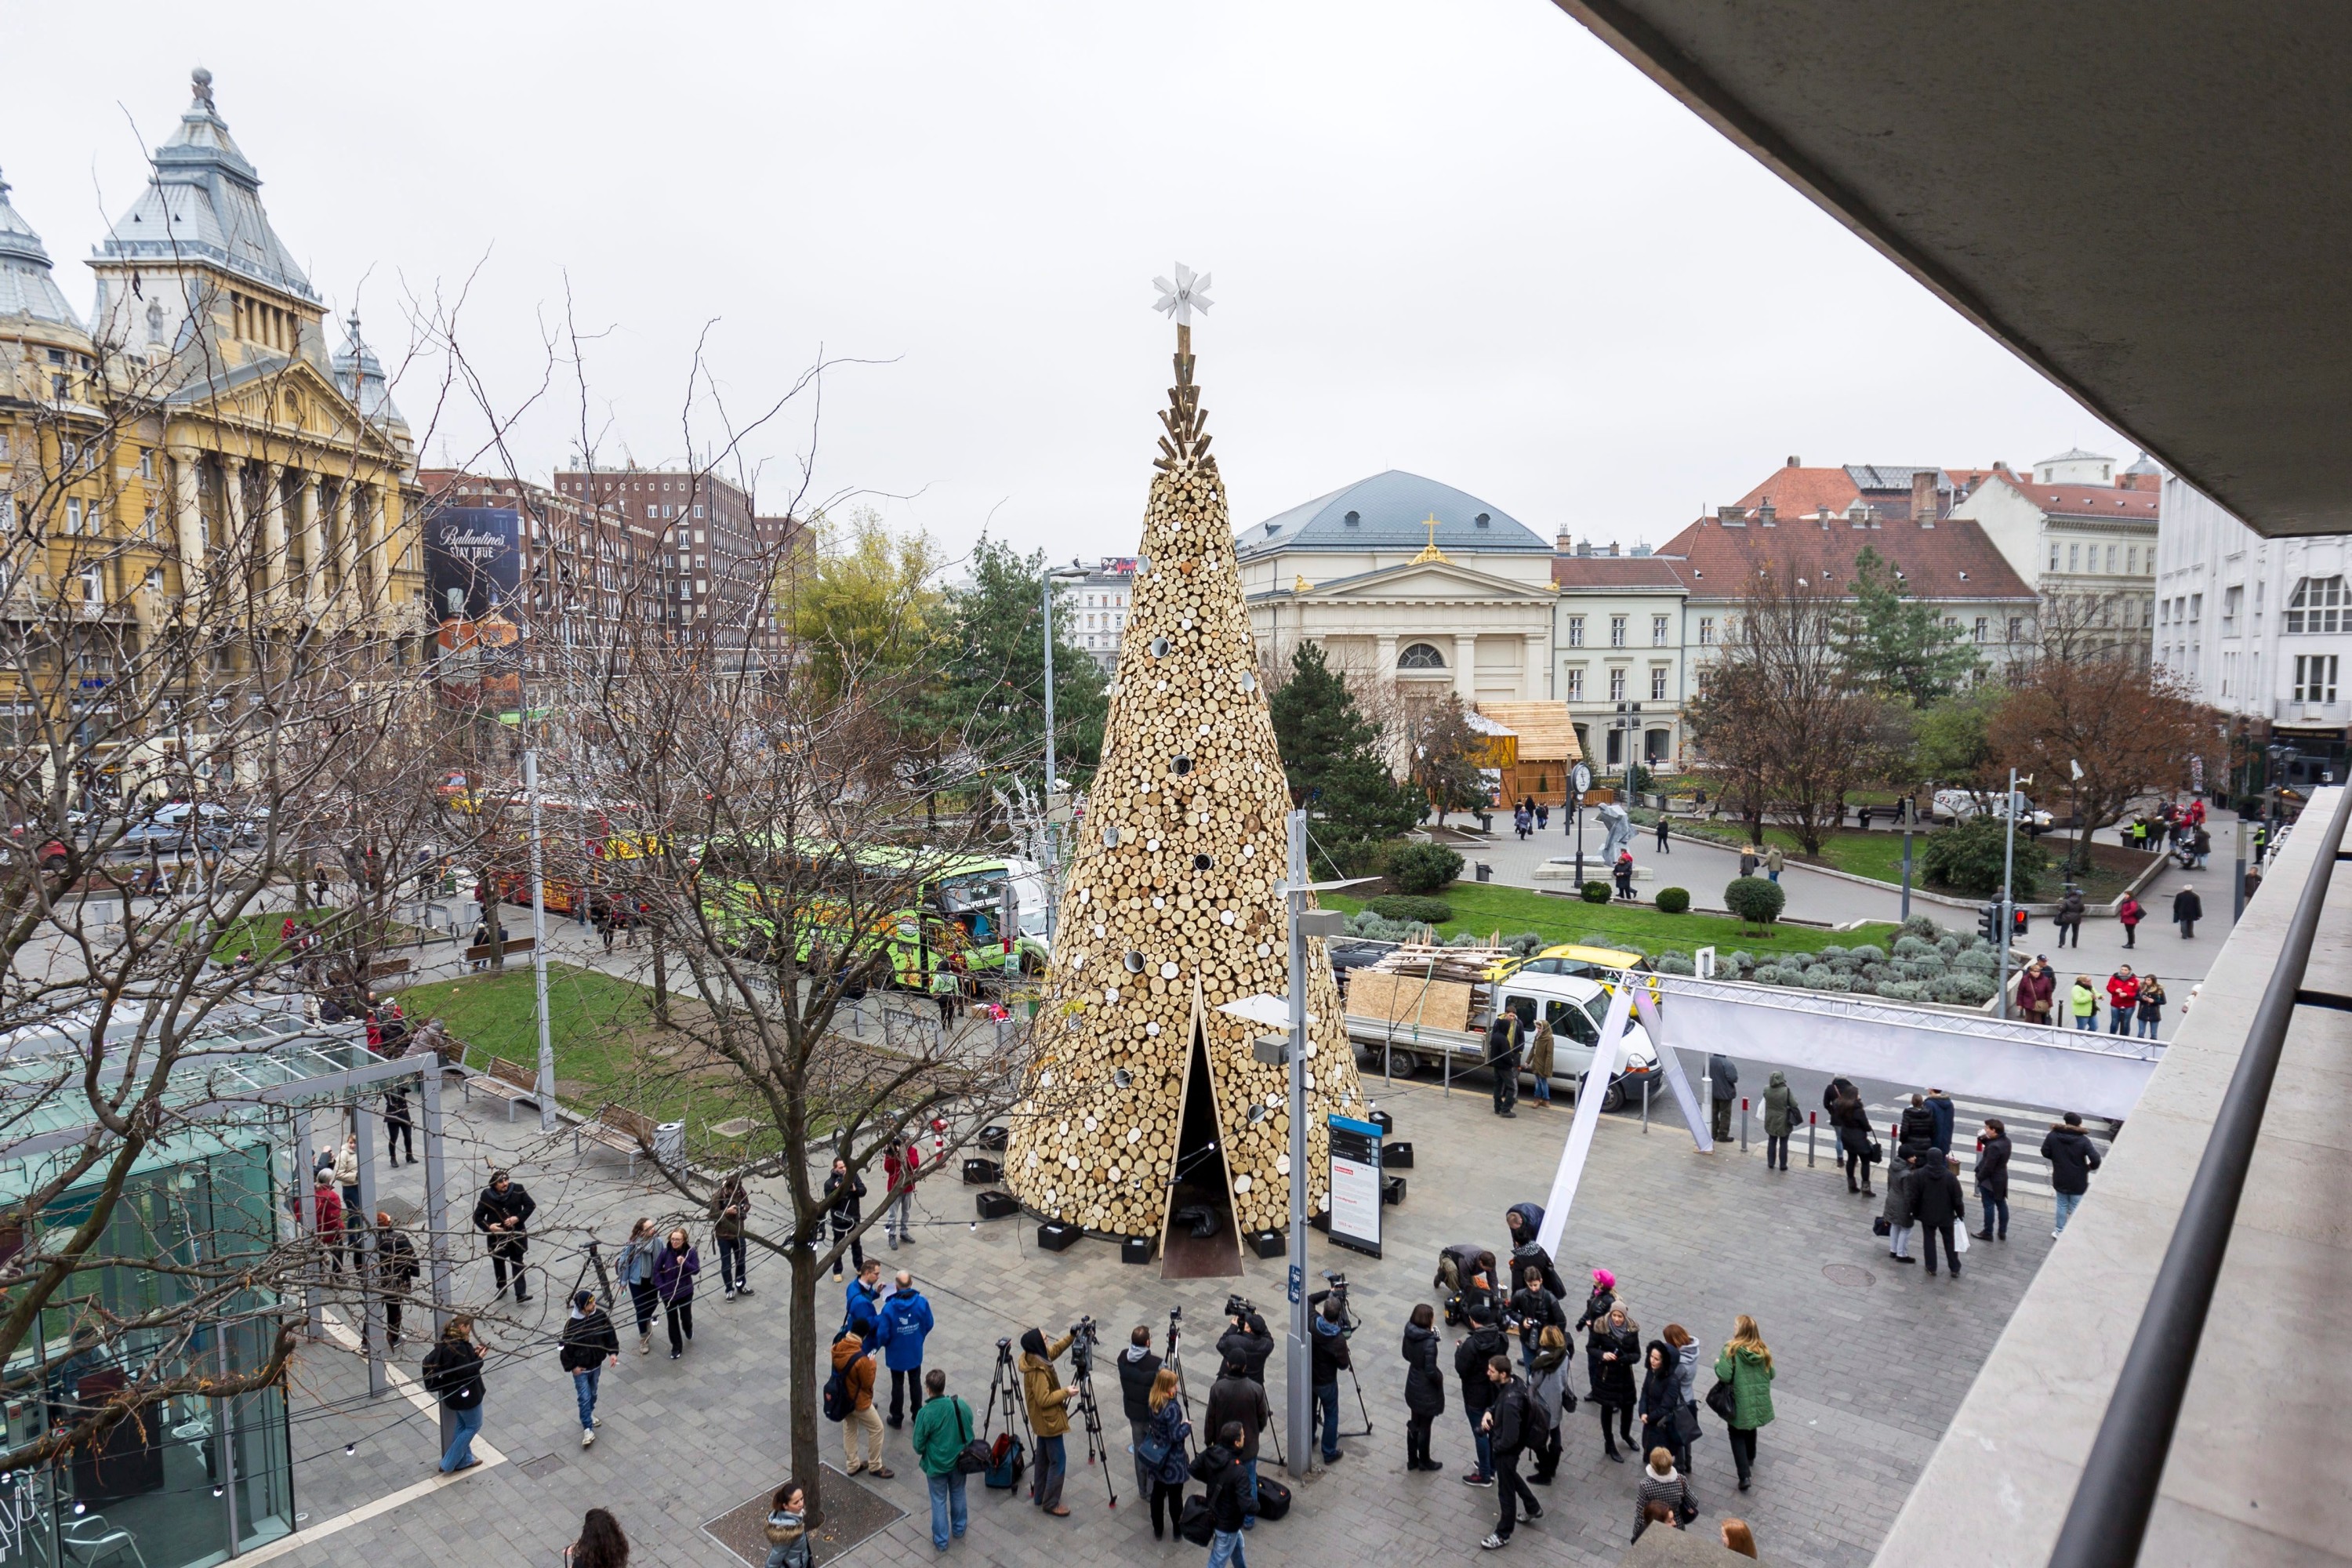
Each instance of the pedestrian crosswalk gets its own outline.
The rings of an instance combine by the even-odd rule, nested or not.
[[[1958,1159],[1961,1175],[1973,1201],[1975,1151],[1987,1116],[2002,1121],[2011,1142],[2010,1194],[2012,1202],[2023,1194],[2055,1203],[2050,1182],[2050,1165],[2039,1152],[2046,1134],[2061,1121],[2062,1112],[1954,1097],[1954,1123],[1951,1152]],[[1896,1142],[1893,1134],[1908,1102],[1907,1097],[1898,1102],[1873,1102],[1868,1106],[1874,1124],[1891,1154]],[[2082,1128],[2104,1160],[2108,1153],[2117,1124],[2085,1115]]]

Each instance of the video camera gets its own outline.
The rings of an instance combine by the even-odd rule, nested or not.
[[[1351,1333],[1360,1325],[1349,1301],[1349,1283],[1344,1272],[1323,1270],[1322,1275],[1328,1289],[1323,1294],[1330,1302],[1336,1303],[1339,1310],[1344,1333]]]
[[[1223,1308],[1224,1314],[1231,1318],[1237,1318],[1246,1321],[1257,1317],[1257,1310],[1250,1300],[1238,1294],[1229,1294]]]
[[[1090,1374],[1092,1356],[1098,1339],[1097,1324],[1091,1316],[1084,1316],[1070,1326],[1074,1375],[1081,1381]]]

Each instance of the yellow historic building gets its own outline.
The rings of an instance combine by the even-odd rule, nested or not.
[[[154,152],[149,184],[91,256],[98,297],[87,327],[66,302],[38,236],[0,193],[0,531],[7,542],[0,578],[13,653],[0,677],[12,729],[64,707],[123,743],[139,731],[109,701],[111,684],[171,629],[202,628],[213,646],[203,660],[174,665],[184,686],[192,668],[230,681],[267,662],[276,646],[316,656],[340,647],[403,664],[424,659],[428,637],[414,445],[353,315],[331,350],[324,303],[273,229],[259,197],[260,180],[215,106],[209,72],[199,69],[177,132]],[[184,723],[192,689],[146,709],[152,722]]]

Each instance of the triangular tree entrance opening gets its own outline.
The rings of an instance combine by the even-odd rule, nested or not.
[[[1226,1162],[1217,1089],[1198,1012],[1192,1023],[1180,1114],[1178,1142],[1162,1244],[1164,1279],[1239,1277],[1243,1274],[1240,1237],[1230,1172]]]

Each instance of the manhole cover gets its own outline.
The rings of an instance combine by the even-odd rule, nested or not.
[[[1867,1268],[1847,1264],[1832,1264],[1822,1267],[1822,1274],[1831,1282],[1850,1287],[1865,1288],[1874,1284],[1874,1277]]]
[[[534,1479],[541,1479],[564,1467],[564,1460],[559,1456],[551,1454],[518,1463],[517,1469]]]

